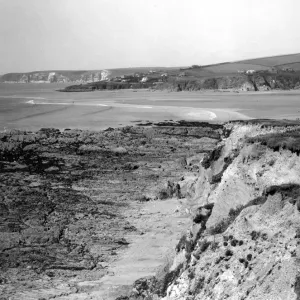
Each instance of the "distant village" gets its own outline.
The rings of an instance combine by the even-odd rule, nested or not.
[[[266,73],[264,72],[273,73],[279,73],[279,71],[282,71],[291,73],[295,73],[295,70],[291,68],[284,68],[280,69],[273,67],[272,68],[263,70],[238,70],[238,73],[241,74],[245,74],[249,75],[257,73]]]
[[[162,72],[150,70],[146,73],[139,72],[132,74],[125,75],[108,78],[107,81],[119,82],[130,83],[158,83],[167,81],[167,79],[169,75],[167,72]]]

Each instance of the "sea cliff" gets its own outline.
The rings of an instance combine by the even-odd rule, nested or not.
[[[81,83],[85,83],[103,80],[105,80],[110,77],[111,72],[107,70],[92,71],[88,71],[82,70],[84,71],[43,71],[23,73],[9,73],[5,74],[0,77],[0,82],[11,83],[66,83],[70,82]]]
[[[224,126],[231,132],[229,137],[220,142],[212,153],[202,160],[198,173],[198,177],[187,184],[191,194],[191,201],[196,204],[192,210],[193,225],[183,236],[174,250],[173,257],[154,277],[143,278],[136,282],[130,294],[122,299],[253,299],[299,299],[300,291],[299,239],[300,235],[300,196],[299,123],[269,121],[265,120],[252,120],[248,122],[230,123]]]

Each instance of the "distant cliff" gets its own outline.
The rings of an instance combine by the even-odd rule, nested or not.
[[[193,78],[187,76],[183,77],[177,76],[177,74],[160,79],[160,75],[154,80],[149,80],[145,82],[141,81],[136,82],[135,77],[131,79],[123,80],[124,82],[114,81],[114,77],[108,81],[89,82],[85,84],[73,85],[67,87],[62,90],[64,92],[82,92],[100,90],[125,89],[133,88],[131,89],[150,88],[156,90],[181,91],[215,90],[242,91],[257,91],[280,90],[300,89],[300,74],[286,73],[277,73],[273,74],[269,72],[258,72],[250,75],[246,74],[239,74],[209,77]]]
[[[248,91],[264,91],[277,89],[281,90],[300,89],[300,75],[284,73],[280,74],[273,74],[266,72],[262,73],[251,74],[253,75],[240,74],[225,76],[206,77],[197,79],[183,78],[178,78],[172,79],[167,82],[157,84],[154,89],[162,90],[185,91],[192,91],[212,89],[215,90],[225,90]]]
[[[71,83],[86,83],[99,81],[108,79],[111,73],[111,72],[107,70],[88,71],[82,70],[84,71],[41,71],[25,73],[7,73],[0,77],[0,82],[15,83],[66,83],[70,82]]]
[[[125,68],[89,71],[85,70],[77,71],[40,71],[25,73],[11,73],[5,74],[0,78],[0,82],[17,83],[70,83],[70,86],[61,91],[70,92],[90,91],[99,90],[151,88],[155,90],[185,91],[212,90],[250,91],[283,90],[300,89],[300,62],[294,62],[291,69],[291,64],[272,66],[266,66],[262,65],[237,62],[239,63],[226,63],[213,65],[203,66],[194,65],[190,67],[181,67],[173,68],[159,67],[151,68],[147,67],[135,68]],[[299,56],[291,56],[295,61]]]

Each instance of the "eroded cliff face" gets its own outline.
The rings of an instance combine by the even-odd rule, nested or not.
[[[223,90],[246,91],[264,91],[276,89],[284,90],[295,89],[299,89],[300,85],[300,78],[298,75],[285,73],[285,74],[256,73],[250,75],[240,74],[217,76],[206,78],[205,77],[196,79],[194,78],[173,78],[166,82],[157,84],[155,88],[163,90],[166,89],[178,91],[187,91],[210,90]]]
[[[275,147],[272,149],[260,143],[253,142],[254,138],[262,135],[272,138],[272,134],[279,133],[285,138],[300,131],[299,125],[287,126],[249,122],[249,124],[237,123],[225,125],[231,130],[231,135],[222,141],[210,155],[203,159],[197,177],[183,183],[190,192],[191,213],[193,214],[193,225],[181,239],[174,252],[174,258],[153,278],[142,279],[136,283],[129,299],[245,299],[286,299],[295,300],[300,298],[300,167],[299,152]],[[295,138],[292,143],[298,143]]]
[[[98,71],[44,71],[25,73],[11,73],[5,74],[0,77],[0,82],[15,83],[66,83],[70,82],[81,83],[86,83],[97,82],[101,80],[108,80],[112,73],[108,70],[100,70]]]

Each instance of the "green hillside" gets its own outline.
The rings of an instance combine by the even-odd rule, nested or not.
[[[282,55],[277,56],[257,58],[238,61],[206,65],[201,65],[201,58],[199,58],[200,65],[196,65],[188,67],[144,67],[122,68],[106,69],[111,72],[107,77],[113,79],[125,75],[131,75],[138,73],[149,76],[156,74],[158,79],[162,73],[168,73],[168,78],[184,78],[187,80],[198,80],[208,78],[214,78],[218,76],[240,76],[248,70],[252,70],[265,73],[266,74],[275,72],[281,74],[288,73],[291,75],[300,75],[300,53],[296,54]],[[69,70],[61,70],[41,71],[22,73],[11,73],[5,74],[0,78],[0,82],[6,81],[11,82],[22,82],[47,81],[50,73],[55,71],[58,82],[94,82],[100,80],[101,76],[101,70],[79,70],[75,71]]]
[[[203,65],[200,67],[191,67],[184,69],[186,77],[197,79],[198,78],[210,78],[218,76],[234,76],[241,73],[243,71],[252,70],[267,73],[273,72],[277,72],[281,74],[287,70],[285,69],[293,69],[291,70],[298,74],[300,71],[300,53],[296,54],[284,55],[251,59],[233,62],[228,62],[216,64],[207,65]]]
[[[300,62],[296,62],[296,63],[283,64],[281,65],[275,66],[282,69],[285,68],[285,69],[287,68],[291,68],[295,70],[296,71],[300,71]]]
[[[239,61],[240,62],[248,64],[255,64],[264,66],[273,67],[283,65],[296,63],[300,62],[300,53],[295,54],[283,55],[277,56],[267,57],[252,59],[247,60]]]
[[[210,67],[205,67],[205,69],[210,71],[214,73],[235,73],[241,70],[257,70],[255,71],[261,70],[265,70],[270,68],[259,64],[249,64],[241,62],[237,62],[239,63],[230,63],[218,65],[208,66]]]
[[[161,67],[151,68],[133,68],[111,69],[110,82],[96,82],[81,86],[75,85],[66,88],[64,91],[79,91],[111,89],[122,89],[131,88],[135,89],[142,88],[150,88],[162,90],[189,91],[195,91],[205,89],[221,90],[228,89],[239,91],[266,91],[274,89],[285,90],[296,89],[300,89],[300,54],[292,54],[277,56],[260,58],[248,60],[207,65],[193,65],[188,67],[166,68]],[[137,73],[141,73],[148,78],[146,83],[137,78],[128,76],[126,80],[122,81],[116,77],[123,75],[131,75]],[[162,74],[167,72],[167,76]]]

